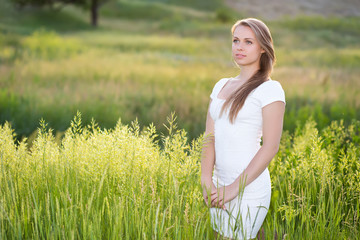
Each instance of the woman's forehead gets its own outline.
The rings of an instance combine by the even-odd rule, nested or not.
[[[233,37],[242,38],[255,38],[255,35],[251,28],[247,26],[240,25],[236,27],[233,33]]]

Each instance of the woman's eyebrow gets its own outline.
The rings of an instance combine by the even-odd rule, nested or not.
[[[246,40],[254,40],[254,38],[249,38],[251,37],[247,38],[243,38]],[[232,37],[238,39],[239,39],[239,37],[235,36]]]

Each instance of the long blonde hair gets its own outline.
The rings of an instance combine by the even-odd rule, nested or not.
[[[237,21],[232,27],[231,31],[233,35],[236,28],[240,25],[250,27],[254,34],[261,47],[265,52],[261,54],[260,61],[260,69],[253,74],[247,81],[230,95],[224,103],[222,107],[220,115],[230,106],[229,117],[230,122],[234,123],[235,120],[238,113],[243,106],[246,99],[251,92],[269,78],[276,60],[275,55],[272,37],[270,32],[267,26],[261,21],[257,19],[253,18],[248,18]]]

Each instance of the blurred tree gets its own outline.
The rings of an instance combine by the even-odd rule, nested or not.
[[[90,11],[90,18],[92,26],[97,26],[98,22],[98,11],[101,6],[105,3],[112,0],[11,0],[9,1],[13,3],[20,7],[29,6],[41,7],[45,6],[49,6],[53,8],[65,5],[66,4],[72,4],[83,8]]]

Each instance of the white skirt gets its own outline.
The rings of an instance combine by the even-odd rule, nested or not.
[[[271,196],[271,184],[268,169],[266,169],[260,176],[247,186],[245,187],[244,192],[229,202],[225,204],[226,210],[218,208],[210,208],[211,222],[213,229],[221,235],[228,238],[235,239],[251,239],[256,238],[258,232],[263,223],[269,208]],[[215,186],[218,184],[214,182]]]

